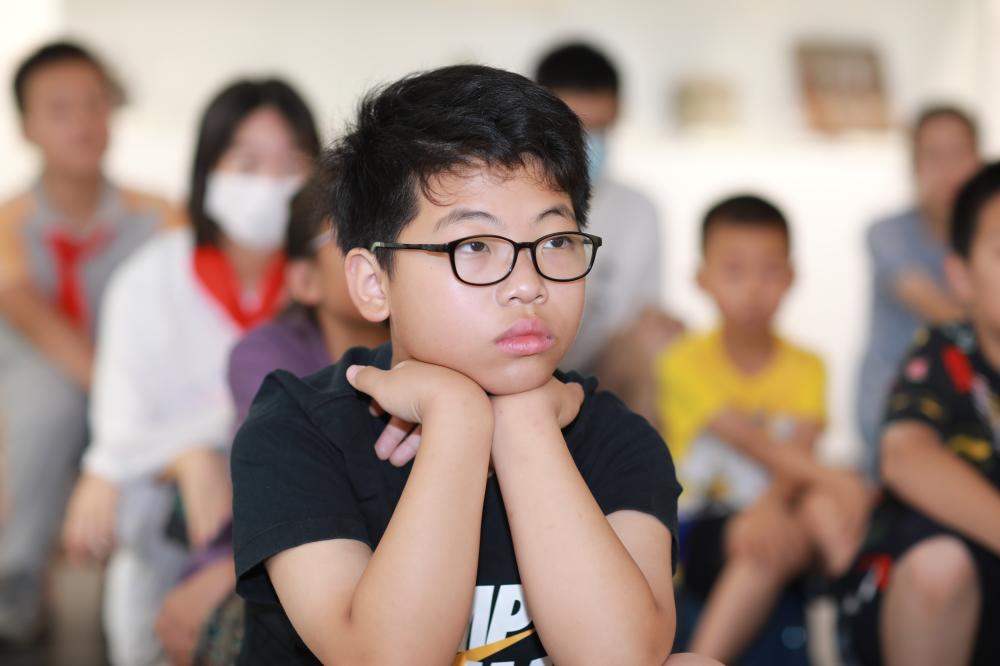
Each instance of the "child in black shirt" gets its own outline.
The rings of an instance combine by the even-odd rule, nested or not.
[[[267,379],[233,447],[235,544],[238,590],[249,602],[242,663],[445,664],[661,664],[670,652],[676,623],[671,583],[678,488],[668,451],[652,427],[579,376],[554,373],[577,331],[583,306],[584,280],[602,240],[580,232],[586,221],[590,184],[579,121],[560,100],[521,76],[485,67],[459,65],[405,78],[364,99],[354,128],[329,150],[322,167],[327,212],[336,223],[352,299],[367,320],[389,320],[391,342],[377,350],[350,350],[339,364],[302,381],[280,371]],[[669,662],[702,662],[696,657],[673,657]]]
[[[959,664],[992,665],[1000,663],[1000,638],[996,632],[1000,616],[1000,289],[1000,163],[983,168],[963,189],[955,204],[948,271],[953,287],[969,310],[970,322],[919,332],[891,394],[881,445],[882,476],[887,490],[873,515],[868,536],[850,576],[842,607],[855,651],[864,664]]]

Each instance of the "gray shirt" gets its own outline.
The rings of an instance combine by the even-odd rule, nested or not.
[[[660,224],[656,210],[648,198],[637,191],[607,178],[601,178],[595,183],[587,232],[600,236],[603,241],[591,273],[587,277],[585,306],[583,320],[574,344],[561,364],[562,368],[588,374],[593,372],[608,338],[619,329],[629,324],[645,306],[661,304],[661,269]]]
[[[944,267],[947,250],[933,235],[918,210],[911,210],[879,221],[868,230],[867,243],[873,269],[873,292],[868,343],[863,359],[857,395],[857,411],[859,423],[866,447],[864,463],[867,471],[873,474],[877,472],[878,442],[888,394],[912,339],[925,322],[896,298],[893,292],[893,284],[903,271],[919,271],[931,277],[944,292],[948,290]]]

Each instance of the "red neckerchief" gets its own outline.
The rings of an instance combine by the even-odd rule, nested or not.
[[[285,259],[280,255],[274,259],[265,271],[261,284],[259,307],[249,310],[244,307],[241,301],[239,286],[235,271],[224,253],[216,247],[200,246],[195,249],[193,261],[195,273],[200,282],[214,299],[222,306],[231,318],[243,331],[273,318],[282,302]]]
[[[89,310],[85,292],[80,276],[80,269],[83,262],[104,247],[110,236],[105,229],[99,228],[87,235],[81,236],[65,229],[57,227],[48,232],[46,241],[55,261],[57,282],[56,289],[56,307],[79,329],[83,329],[89,318]]]

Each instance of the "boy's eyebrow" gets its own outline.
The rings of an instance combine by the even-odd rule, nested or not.
[[[463,221],[474,219],[483,221],[494,226],[503,227],[504,223],[493,215],[484,211],[472,209],[458,208],[450,212],[435,223],[434,232],[451,225]],[[535,224],[550,215],[557,215],[575,222],[575,217],[569,207],[564,204],[560,204],[547,209],[538,215],[534,220]]]
[[[478,219],[495,226],[504,226],[502,222],[494,216],[484,211],[464,208],[459,208],[453,210],[438,220],[434,227],[434,231],[437,231],[452,224],[473,219]]]

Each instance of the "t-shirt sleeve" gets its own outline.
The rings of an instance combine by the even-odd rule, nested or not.
[[[289,373],[279,371],[266,378],[245,422],[235,438],[231,462],[234,494],[234,550],[237,579],[237,592],[247,600],[259,603],[279,603],[263,564],[276,554],[303,544],[330,539],[353,539],[372,545],[348,478],[343,454],[311,420],[289,388],[302,383]]]
[[[266,376],[281,366],[278,360],[280,351],[275,346],[269,337],[259,328],[251,331],[238,341],[230,354],[227,377],[236,412],[236,423],[240,424],[246,419],[251,405]]]
[[[724,406],[722,394],[708,380],[705,372],[698,367],[699,363],[693,348],[682,341],[665,352],[658,361],[656,371],[659,414],[667,440],[675,457],[682,458],[692,441],[696,438],[709,422]]]
[[[932,428],[944,439],[947,435],[953,407],[960,393],[970,391],[972,378],[972,368],[968,358],[959,348],[938,332],[922,330],[917,333],[890,393],[884,425],[905,421],[918,421]]]
[[[592,493],[605,516],[620,510],[634,510],[653,516],[666,526],[672,537],[672,566],[677,569],[677,502],[681,489],[668,448],[656,430],[643,418],[627,409],[624,404],[610,393],[602,392],[591,397],[594,402],[590,419],[588,438],[592,455],[583,456],[585,468],[584,476]]]
[[[826,377],[824,365],[818,356],[806,353],[803,357],[800,370],[800,376],[796,396],[798,414],[803,418],[812,419],[820,423],[826,423],[827,419],[826,400]]]
[[[874,225],[867,233],[867,243],[872,265],[876,288],[887,293],[891,293],[893,283],[904,271],[919,268],[914,263],[911,239],[905,226],[900,224],[895,220],[886,220]]]

